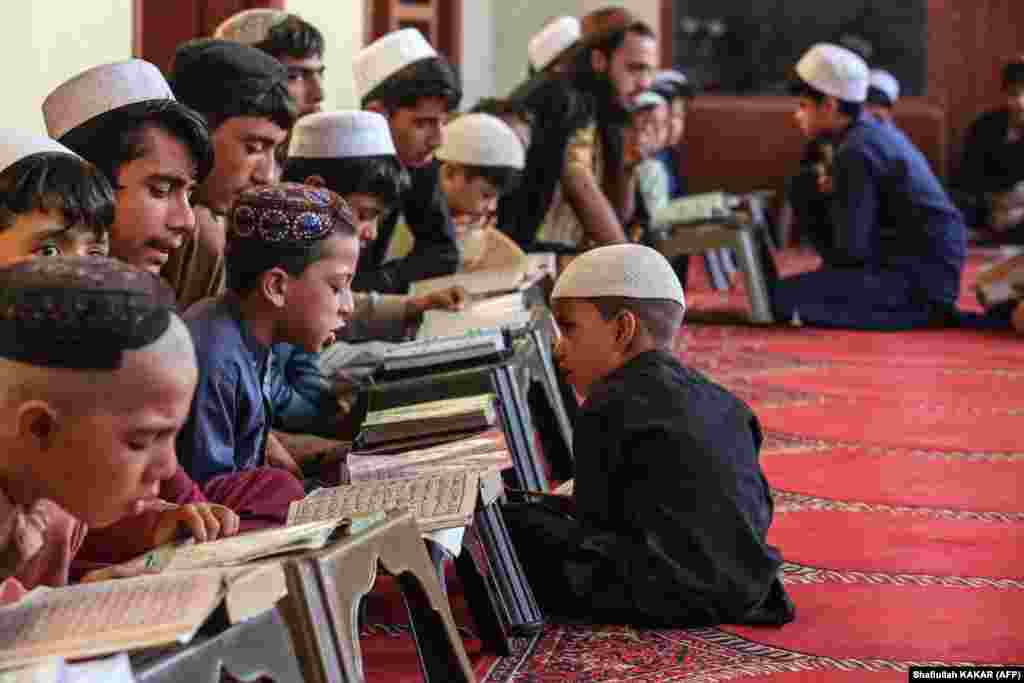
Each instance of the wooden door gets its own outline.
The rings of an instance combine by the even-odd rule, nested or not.
[[[197,37],[210,36],[220,22],[235,13],[246,9],[266,7],[283,9],[286,0],[135,0],[133,6],[133,56],[152,62],[167,74],[176,47],[181,43]]]

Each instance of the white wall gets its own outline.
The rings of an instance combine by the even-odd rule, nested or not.
[[[131,0],[88,0],[84,2],[57,2],[50,0],[9,0],[4,3],[4,16],[0,26],[0,63],[4,63],[3,78],[5,93],[3,115],[0,126],[22,129],[38,133],[45,133],[41,112],[42,101],[57,85],[80,72],[98,64],[130,58],[132,34]]]
[[[357,108],[358,104],[352,72],[352,61],[356,53],[363,47],[364,33],[364,0],[287,0],[286,9],[297,14],[317,27],[324,35],[326,44],[325,65],[325,99],[323,106],[324,110]]]

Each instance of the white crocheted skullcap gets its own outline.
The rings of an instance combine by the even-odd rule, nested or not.
[[[227,18],[215,29],[213,37],[249,45],[253,45],[263,42],[274,25],[289,16],[288,12],[282,10],[266,8],[255,8],[241,11]]]
[[[341,158],[397,155],[386,118],[379,113],[359,110],[346,110],[315,113],[302,117],[293,129],[287,156],[296,158]]]
[[[16,129],[0,129],[0,173],[20,160],[33,154],[47,152],[59,152],[78,157],[74,152],[58,142],[48,137]]]
[[[539,71],[545,68],[564,52],[578,42],[581,36],[581,28],[579,19],[573,16],[561,16],[547,24],[544,28],[532,37],[528,44],[528,57],[533,68]]]
[[[551,298],[585,298],[614,297],[667,300],[673,301],[686,308],[685,299],[682,286],[672,266],[664,256],[653,248],[637,244],[615,244],[596,248],[586,252],[572,261],[557,280]]]
[[[796,72],[803,81],[824,94],[849,102],[864,102],[866,98],[869,78],[869,70],[865,61],[852,51],[834,44],[820,43],[813,46],[801,57],[796,66]]]
[[[440,160],[474,166],[524,168],[525,164],[525,152],[522,142],[510,126],[497,117],[483,113],[473,113],[460,116],[444,127],[444,141],[434,154]]]
[[[152,100],[175,99],[169,84],[156,66],[143,60],[132,59],[95,67],[83,72],[60,85],[44,99],[42,109],[48,133],[53,139],[59,139],[69,131],[102,114],[127,105]]]
[[[353,71],[357,96],[361,100],[389,77],[408,65],[421,60],[436,57],[437,53],[420,32],[414,28],[408,28],[386,34],[361,50],[353,59]]]

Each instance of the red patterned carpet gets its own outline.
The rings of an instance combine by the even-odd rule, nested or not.
[[[798,608],[797,621],[781,629],[752,627],[657,631],[615,627],[552,626],[515,656],[499,660],[479,654],[475,641],[468,643],[481,680],[487,683],[539,683],[548,681],[706,683],[733,680],[774,683],[905,681],[911,663],[1024,664],[1024,340],[1009,335],[951,330],[885,334],[693,324],[680,334],[681,357],[749,401],[768,432],[761,460],[776,495],[777,515],[769,538],[787,557],[782,576]],[[364,638],[370,680],[418,680],[408,637],[375,633]],[[687,290],[693,308],[742,308],[743,292],[713,293],[700,281]],[[962,306],[975,306],[967,292],[976,269],[990,254],[972,253]],[[793,272],[814,265],[804,254],[786,254],[784,269]]]

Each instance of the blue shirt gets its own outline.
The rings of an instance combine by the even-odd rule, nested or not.
[[[253,337],[242,318],[235,295],[229,293],[191,307],[183,317],[191,333],[197,356],[198,383],[189,416],[177,440],[177,452],[180,465],[200,485],[215,476],[251,469],[265,464],[265,446],[272,419],[271,396],[271,350]]]
[[[302,432],[319,430],[327,417],[331,416],[337,409],[333,394],[321,375],[318,355],[310,353],[290,344],[280,343],[273,346],[273,356],[271,386],[275,426],[284,430]]]
[[[932,171],[926,159],[898,127],[880,124],[867,115],[863,115],[848,128],[840,142],[833,165],[834,191],[831,209],[835,234],[831,247],[822,255],[827,265],[864,267],[870,269],[896,269],[908,274],[916,290],[929,301],[952,304],[959,294],[960,278],[966,251],[966,229],[961,215]]]
[[[677,199],[684,196],[687,193],[686,178],[680,174],[680,160],[676,150],[670,147],[666,147],[654,155],[654,158],[659,160],[668,172],[669,182],[669,199]]]

